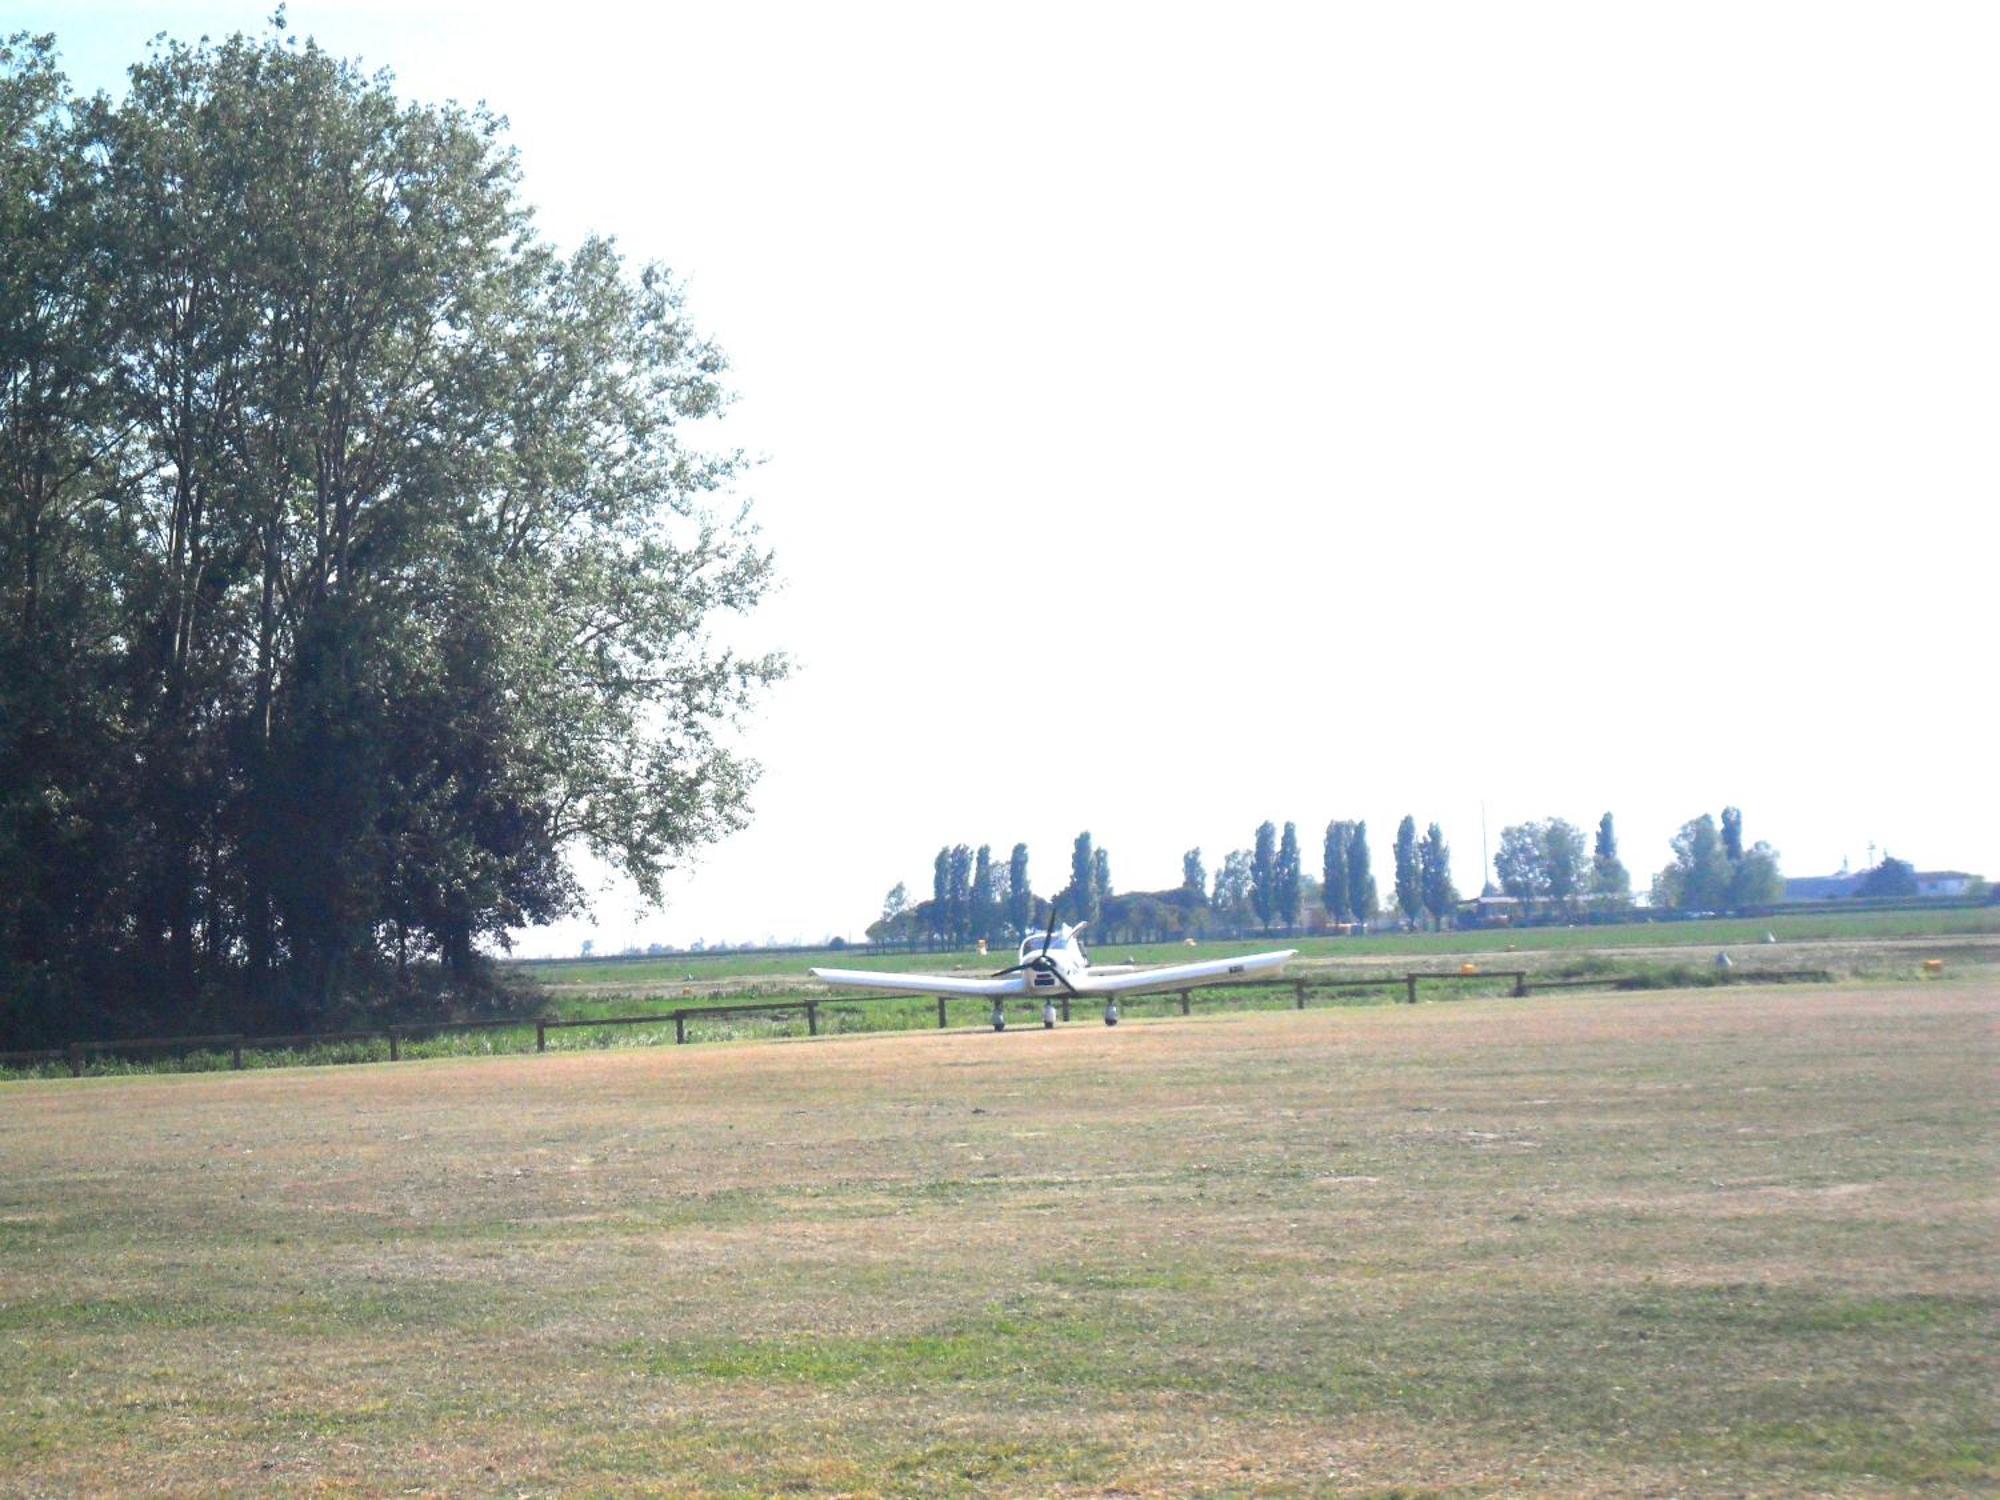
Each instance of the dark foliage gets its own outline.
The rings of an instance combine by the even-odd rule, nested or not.
[[[0,604],[0,1036],[13,1043],[206,1025],[296,1031],[375,1014],[487,1009],[510,998],[479,956],[511,930],[576,908],[570,851],[586,845],[652,893],[686,851],[741,824],[753,771],[716,734],[782,666],[713,649],[704,622],[757,601],[770,568],[745,519],[708,508],[740,462],[688,446],[683,434],[723,405],[721,356],[687,326],[673,282],[656,268],[631,274],[604,241],[562,257],[534,236],[496,119],[480,111],[416,108],[316,47],[277,40],[157,45],[121,102],[72,98],[48,41],[13,37],[0,50]]]

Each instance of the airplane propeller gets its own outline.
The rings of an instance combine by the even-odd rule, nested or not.
[[[1060,907],[1052,901],[1049,921],[1040,950],[1035,956],[995,972],[991,977],[1001,977],[1025,970],[1036,970],[1050,972],[1070,995],[1078,994],[1060,967],[1047,957]]]
[[[988,977],[1003,977],[1009,974],[1034,967],[1045,958],[1050,945],[1059,909],[1055,903],[1051,903],[1051,913],[1048,926],[1039,953],[1033,958],[1022,961],[998,971]]]

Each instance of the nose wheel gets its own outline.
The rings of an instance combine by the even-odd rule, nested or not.
[[[1006,1019],[1003,1002],[997,998],[994,1002],[990,1019],[992,1027],[996,1032],[1004,1031],[1006,1027]]]
[[[1119,1012],[1117,1002],[1113,999],[1107,1001],[1104,1014],[1104,1023],[1107,1027],[1116,1026],[1119,1022]]]
[[[1057,1009],[1053,999],[1046,999],[1042,1013],[1042,1022],[1045,1029],[1054,1029],[1057,1019]]]

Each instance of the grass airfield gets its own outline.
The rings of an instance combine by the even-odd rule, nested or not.
[[[2000,961],[2000,907],[1792,913],[1760,917],[1433,932],[1374,932],[1364,938],[1279,935],[1198,943],[1098,944],[1087,936],[1087,945],[1102,962],[1168,963],[1286,947],[1300,951],[1295,967],[1400,972],[1470,957],[1496,966],[1542,968],[1572,960],[1694,955],[1709,960],[1718,948],[1815,964],[1879,957],[1897,949],[1991,962]],[[509,965],[546,986],[557,1001],[589,995],[690,996],[747,989],[797,991],[809,965],[903,971],[987,973],[1014,960],[1012,946],[981,956],[970,949],[882,953],[859,950],[766,951],[742,950],[586,959],[522,960]]]
[[[1997,1430],[1994,1071],[2000,998],[1989,972],[1936,981],[1495,999],[1463,1004],[1236,1013],[1028,1031],[932,1033],[351,1067],[14,1083],[0,1097],[0,1485],[10,1493],[1432,1493],[1989,1493],[2000,1480]]]

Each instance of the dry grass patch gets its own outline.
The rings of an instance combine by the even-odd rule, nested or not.
[[[0,1488],[333,1492],[1243,1493],[1980,1490],[1994,1482],[1992,989],[1962,981],[1901,987],[1676,993],[1226,1016],[1071,1029],[15,1085],[0,1111]]]

